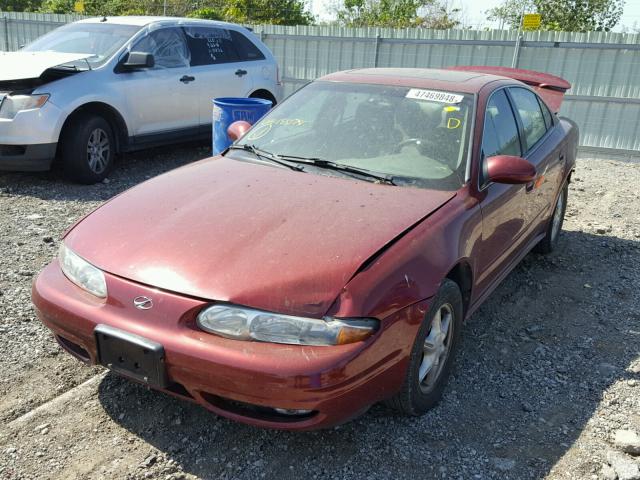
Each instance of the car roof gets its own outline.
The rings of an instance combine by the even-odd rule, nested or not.
[[[144,27],[145,26],[155,24],[178,25],[201,25],[227,27],[245,28],[240,25],[226,22],[210,20],[190,18],[178,17],[150,16],[107,16],[103,17],[94,17],[81,20],[75,23],[108,23],[118,25],[128,25]]]
[[[487,84],[499,80],[509,80],[517,84],[513,79],[506,77],[479,72],[442,69],[416,68],[363,68],[337,72],[322,77],[318,80],[354,83],[362,83],[421,88],[432,88],[440,90],[450,90],[463,93],[476,93]]]

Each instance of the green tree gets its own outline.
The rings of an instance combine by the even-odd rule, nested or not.
[[[0,0],[0,11],[23,11],[30,12],[37,11],[41,8],[42,0]]]
[[[449,8],[448,4],[435,1],[429,3],[421,10],[420,17],[420,26],[426,28],[442,30],[452,29],[460,26],[461,22],[458,18],[461,12],[461,8]]]
[[[303,0],[228,0],[223,3],[222,12],[225,19],[232,22],[256,24],[265,23],[279,25],[308,25],[313,23],[314,17],[306,10],[306,6]]]
[[[307,25],[313,23],[314,18],[306,9],[304,0],[166,0],[166,14],[180,17],[189,16],[199,18],[222,20],[239,23],[268,23],[282,25]],[[165,0],[84,0],[84,12],[88,15],[105,15],[109,16],[122,15],[163,15],[165,11]],[[74,11],[75,0],[45,0],[41,7],[41,11],[56,13],[70,13]]]
[[[516,30],[519,26],[522,12],[529,13],[538,12],[541,16],[541,30],[578,31],[582,32],[591,31],[608,31],[617,25],[622,15],[624,6],[624,0],[504,0],[502,4],[486,12],[489,20],[500,22],[500,26],[506,26]]]
[[[542,17],[542,28],[548,30],[577,31],[583,32],[590,31],[609,31],[617,25],[623,13],[624,5],[624,0],[534,0],[538,12]]]
[[[504,0],[503,3],[485,12],[489,21],[494,21],[498,22],[498,28],[501,29],[505,28],[518,29],[520,25],[522,13],[533,13],[535,10],[533,0]]]
[[[337,11],[338,22],[342,25],[356,27],[365,27],[370,26],[403,28],[414,27],[420,27],[442,29],[450,29],[460,24],[456,17],[460,9],[449,9],[447,4],[439,0],[344,0],[343,7]]]
[[[192,12],[187,15],[188,17],[204,19],[215,20],[224,20],[224,14],[221,10],[209,7],[200,8]]]
[[[94,16],[106,15],[108,16],[145,14],[152,15],[161,15],[163,11],[162,1],[156,2],[155,9],[152,2],[125,0],[84,0],[84,14]],[[77,0],[45,0],[42,5],[40,10],[44,12],[57,13],[74,13],[74,7]]]

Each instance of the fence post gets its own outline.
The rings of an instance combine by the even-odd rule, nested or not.
[[[3,18],[3,22],[4,34],[5,43],[4,48],[5,46],[5,51],[9,51],[9,42],[8,21],[8,17],[4,16]]]
[[[523,36],[522,34],[518,33],[518,35],[515,43],[513,59],[512,60],[512,68],[516,68],[518,67],[520,52],[520,48]]]
[[[375,41],[374,54],[374,63],[373,67],[375,68],[378,67],[379,57],[379,48],[381,41],[381,37],[379,33],[377,33]]]

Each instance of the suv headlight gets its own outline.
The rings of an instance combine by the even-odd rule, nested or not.
[[[266,342],[290,344],[323,346],[330,345],[340,345],[364,340],[373,334],[379,327],[378,321],[374,319],[338,319],[334,318],[316,319],[284,315],[229,305],[213,305],[201,311],[197,318],[197,323],[199,327],[208,332],[232,339],[243,340],[253,340]]]
[[[35,95],[6,95],[0,104],[0,118],[9,119],[13,119],[17,113],[21,111],[41,108],[49,99],[49,94],[37,94]]]
[[[103,298],[107,297],[107,290],[105,277],[103,272],[76,254],[62,243],[61,244],[58,257],[61,268],[66,277],[81,288],[98,297]]]

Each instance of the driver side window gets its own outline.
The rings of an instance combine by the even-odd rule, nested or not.
[[[486,158],[498,155],[507,155],[520,156],[522,155],[517,124],[511,106],[504,89],[502,89],[493,93],[487,105],[485,114],[481,158],[482,166],[480,174],[480,187],[484,186],[487,182],[486,167]]]
[[[172,68],[189,67],[191,56],[181,29],[175,28],[163,28],[152,32],[141,39],[132,47],[131,51],[151,53],[154,57],[155,63],[154,69]]]

